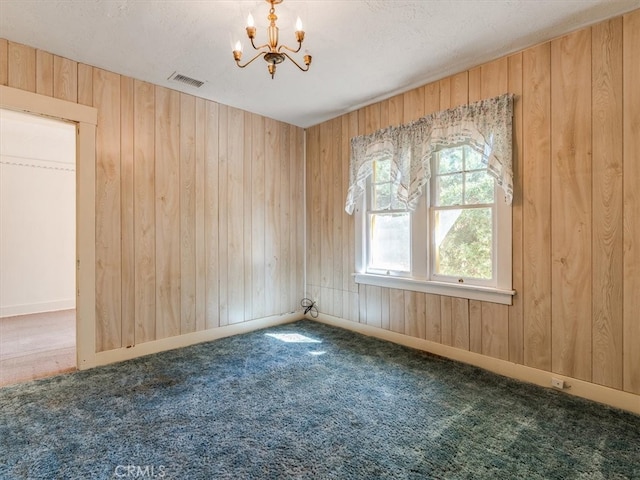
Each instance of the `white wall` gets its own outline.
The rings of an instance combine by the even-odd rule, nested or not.
[[[0,317],[75,308],[75,192],[75,125],[59,121],[6,110],[0,110]]]

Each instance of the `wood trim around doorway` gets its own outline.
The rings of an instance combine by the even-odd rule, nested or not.
[[[95,183],[97,109],[83,105],[0,85],[0,108],[12,110],[74,122],[77,126],[76,135],[76,288],[76,336],[77,368],[82,370],[96,365],[95,330]]]

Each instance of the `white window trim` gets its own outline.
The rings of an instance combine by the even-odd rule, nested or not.
[[[458,285],[450,283],[432,281],[424,279],[420,279],[412,277],[402,277],[378,275],[367,273],[354,273],[356,283],[383,287],[413,291],[489,302],[507,305],[512,305],[514,296],[516,292],[513,290],[503,290],[491,287],[486,287],[470,285]]]
[[[512,222],[511,207],[501,193],[501,189],[496,188],[496,219],[500,219],[497,230],[496,251],[504,260],[497,262],[497,287],[435,281],[428,278],[428,266],[430,261],[431,239],[427,223],[430,216],[425,200],[430,198],[428,181],[419,203],[412,215],[412,251],[411,260],[414,270],[412,276],[386,275],[366,272],[368,255],[366,240],[368,233],[367,208],[368,186],[365,194],[361,196],[355,209],[356,234],[355,241],[356,262],[354,275],[356,283],[391,288],[477,300],[507,305],[512,305],[515,291],[504,286],[512,286],[512,244],[511,240]],[[413,232],[416,228],[426,233],[423,248],[415,242]]]

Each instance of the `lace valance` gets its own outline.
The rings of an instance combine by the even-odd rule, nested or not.
[[[431,178],[430,161],[433,154],[439,150],[465,144],[481,154],[490,174],[496,179],[498,185],[503,189],[507,202],[511,203],[513,195],[512,136],[513,94],[505,94],[500,96],[428,115],[408,124],[380,130],[368,135],[351,138],[350,180],[345,209],[347,213],[352,214],[357,200],[365,190],[367,178],[371,175],[374,161],[390,160],[392,177],[397,184],[397,200],[411,210],[415,209],[423,187]]]

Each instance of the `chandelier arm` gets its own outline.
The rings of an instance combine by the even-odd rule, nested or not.
[[[309,70],[309,65],[306,66],[306,68],[301,67],[292,57],[285,52],[280,52],[284,55],[296,65],[301,71],[305,72]]]
[[[286,45],[282,44],[278,49],[279,54],[280,53],[284,53],[285,52],[281,52],[283,48],[293,53],[297,53],[301,50],[302,42],[299,42],[298,47],[298,48],[294,50]]]
[[[252,47],[256,50],[260,50],[264,48],[269,48],[269,44],[265,44],[258,47],[256,47],[254,43],[254,39],[250,37],[250,39]]]
[[[253,58],[243,65],[241,65],[239,60],[236,60],[237,67],[244,68],[250,64],[255,60],[261,56],[263,56],[268,52],[260,52],[253,57]]]

